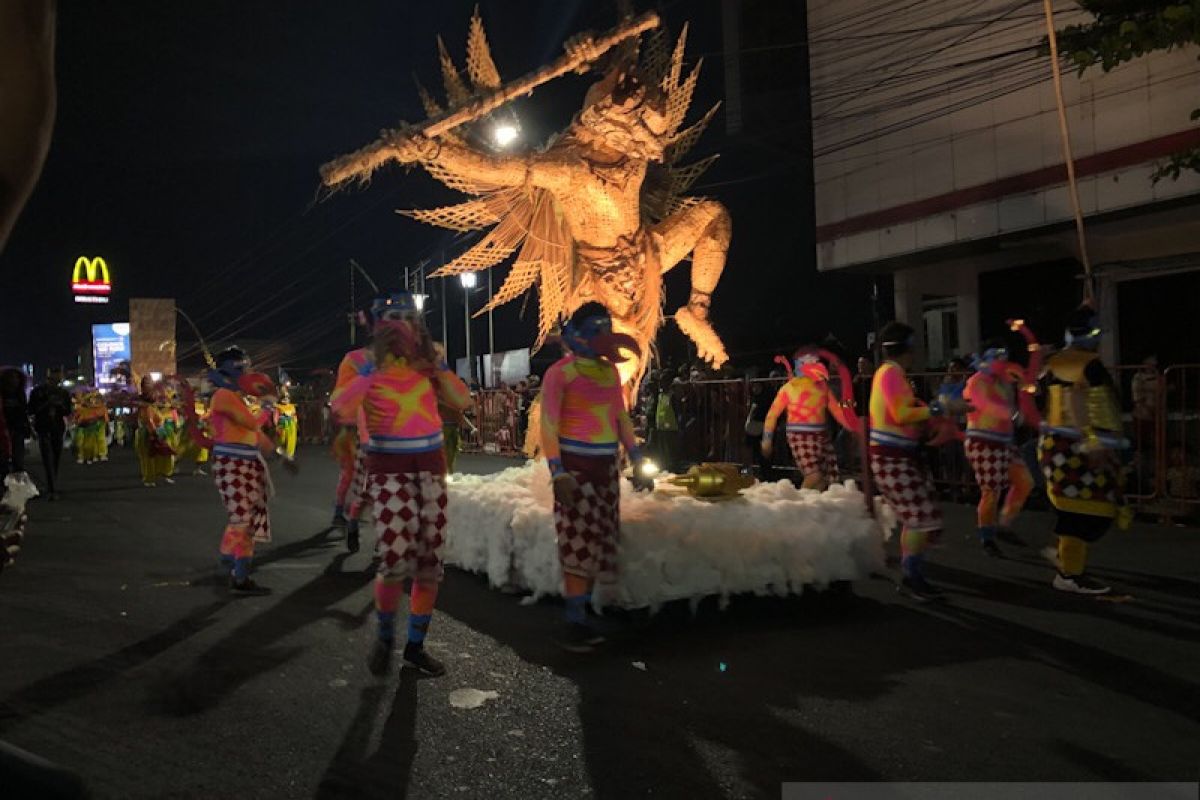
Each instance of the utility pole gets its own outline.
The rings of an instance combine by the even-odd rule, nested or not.
[[[465,284],[463,285],[464,297],[464,317],[466,340],[466,357],[468,368],[468,375],[472,380],[475,376],[474,364],[471,354],[471,335],[470,322],[469,299],[469,287]]]
[[[489,308],[488,317],[489,352],[494,359],[495,353],[493,309]],[[488,273],[488,295],[489,307],[493,297],[493,281],[492,273],[493,269],[489,266]]]

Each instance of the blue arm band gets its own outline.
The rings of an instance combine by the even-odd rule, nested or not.
[[[552,478],[556,478],[562,475],[567,474],[560,458],[548,458],[548,464]]]

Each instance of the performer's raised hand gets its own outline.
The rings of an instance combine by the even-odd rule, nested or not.
[[[773,457],[773,441],[769,439],[762,439],[760,446],[760,452],[764,458],[769,459]]]
[[[400,339],[400,332],[389,326],[379,326],[375,332],[372,343],[372,354],[374,358],[374,362],[377,367],[385,363],[386,357],[394,350]]]

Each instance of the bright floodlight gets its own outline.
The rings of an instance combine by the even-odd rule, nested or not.
[[[427,295],[421,294],[413,294],[415,305],[418,310],[423,310],[427,297]]]
[[[514,125],[507,123],[500,123],[492,131],[493,140],[497,147],[501,148],[505,148],[517,139],[519,134],[517,129]]]
[[[475,287],[477,282],[477,275],[473,272],[464,272],[459,275],[462,286],[466,289],[470,289]]]

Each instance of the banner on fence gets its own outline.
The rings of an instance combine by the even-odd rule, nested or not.
[[[504,385],[513,385],[527,377],[531,373],[530,362],[530,351],[528,347],[519,349],[483,355],[483,385],[487,388],[497,388]]]

